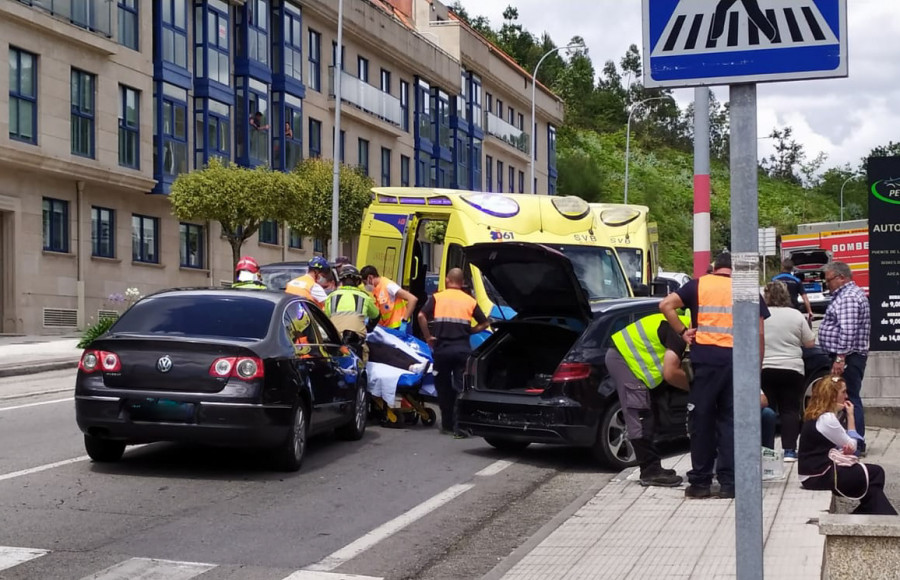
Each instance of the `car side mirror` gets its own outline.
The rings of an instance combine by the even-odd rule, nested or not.
[[[640,297],[650,296],[650,288],[645,284],[633,284],[632,287],[634,296],[642,296]]]

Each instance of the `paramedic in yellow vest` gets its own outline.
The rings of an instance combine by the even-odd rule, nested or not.
[[[654,442],[655,432],[659,419],[658,399],[664,390],[657,387],[666,382],[684,390],[688,390],[688,380],[681,366],[681,357],[675,351],[684,352],[683,340],[674,333],[662,314],[651,314],[636,321],[612,335],[613,348],[607,350],[605,361],[607,369],[615,384],[625,420],[627,436],[634,450],[640,469],[640,482],[642,486],[654,486],[673,487],[680,485],[683,480],[672,470],[663,469],[660,462],[660,456]],[[679,316],[682,326],[690,325],[690,315]],[[673,340],[682,342],[668,350],[667,343]]]
[[[379,325],[406,333],[411,333],[409,325],[416,307],[417,299],[412,293],[401,288],[397,283],[380,275],[375,267],[370,264],[361,269],[361,276],[365,284],[366,290],[372,294],[379,309],[380,315]]]
[[[689,486],[685,489],[685,497],[699,499],[713,497],[734,498],[733,344],[731,255],[724,251],[714,261],[712,273],[690,281],[662,300],[660,309],[673,329],[691,344],[690,357],[694,378],[689,395],[690,444],[692,468],[688,473]],[[760,313],[759,328],[761,361],[764,353],[763,320],[770,315],[764,300],[759,299]],[[678,317],[676,310],[687,307],[692,312],[692,328],[688,328]],[[720,488],[714,495],[711,487],[714,464]]]
[[[314,256],[308,263],[308,268],[307,273],[290,281],[285,288],[285,292],[291,294],[298,295],[313,301],[321,308],[322,308],[328,295],[318,281],[323,277],[323,272],[330,268],[327,261],[320,256]]]
[[[447,272],[444,291],[438,292],[431,296],[418,314],[418,322],[424,338],[433,350],[435,381],[441,415],[441,433],[451,433],[457,438],[464,438],[468,435],[458,430],[455,418],[455,406],[458,395],[463,390],[463,375],[467,358],[471,352],[470,335],[479,333],[488,327],[489,322],[474,298],[462,290],[464,282],[463,270],[454,268]],[[434,321],[433,332],[428,327],[429,321]]]
[[[339,269],[338,274],[341,285],[337,290],[330,294],[325,304],[325,311],[338,331],[342,333],[347,330],[354,332],[363,340],[362,344],[361,355],[364,365],[368,359],[368,347],[364,342],[368,332],[374,329],[378,322],[380,317],[379,311],[371,296],[358,288],[361,278],[360,273],[355,266],[347,264]]]

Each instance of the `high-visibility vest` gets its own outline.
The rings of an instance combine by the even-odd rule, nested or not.
[[[330,317],[336,314],[357,314],[364,318],[374,319],[379,317],[380,313],[371,296],[367,293],[351,286],[342,286],[333,292],[329,297],[325,305],[325,312]]]
[[[308,273],[307,273],[290,281],[286,286],[285,291],[287,293],[297,295],[308,299],[314,302],[321,307],[324,306],[315,299],[312,294],[312,288],[316,283],[312,276]]]
[[[233,283],[231,287],[234,289],[244,289],[261,290],[265,290],[268,288],[263,284],[256,281],[243,281]]]
[[[666,320],[664,314],[653,314],[644,317],[632,323],[612,336],[612,340],[617,350],[623,358],[632,374],[652,390],[663,382],[663,361],[666,347],[659,339],[657,330],[660,324]],[[686,328],[690,326],[690,314],[678,316]]]
[[[406,300],[393,298],[388,290],[388,286],[392,281],[382,276],[373,291],[373,295],[380,312],[380,318],[379,325],[389,328],[398,328],[405,317],[406,311]]]
[[[697,331],[695,338],[696,344],[733,348],[732,287],[731,277],[711,274],[700,277],[698,284],[698,298]]]
[[[466,327],[470,326],[477,303],[476,300],[462,290],[454,288],[450,288],[434,294],[434,300],[435,304],[434,313],[434,320],[435,324],[460,324]]]

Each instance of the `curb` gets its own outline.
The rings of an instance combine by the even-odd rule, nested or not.
[[[612,476],[609,480],[592,485],[542,527],[533,535],[480,579],[483,580],[499,580],[527,555],[531,552],[545,539],[578,511],[582,507],[599,493],[606,486],[620,479],[624,473],[630,472],[635,468],[627,468],[621,472]]]
[[[7,377],[27,375],[59,370],[72,369],[78,366],[78,360],[72,360],[68,359],[56,360],[19,365],[11,365],[0,368],[0,377]]]

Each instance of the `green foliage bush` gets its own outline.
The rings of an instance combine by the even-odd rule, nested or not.
[[[103,316],[95,323],[84,330],[81,339],[77,345],[77,348],[82,349],[87,348],[93,341],[107,332],[116,321],[118,317],[108,316]]]

